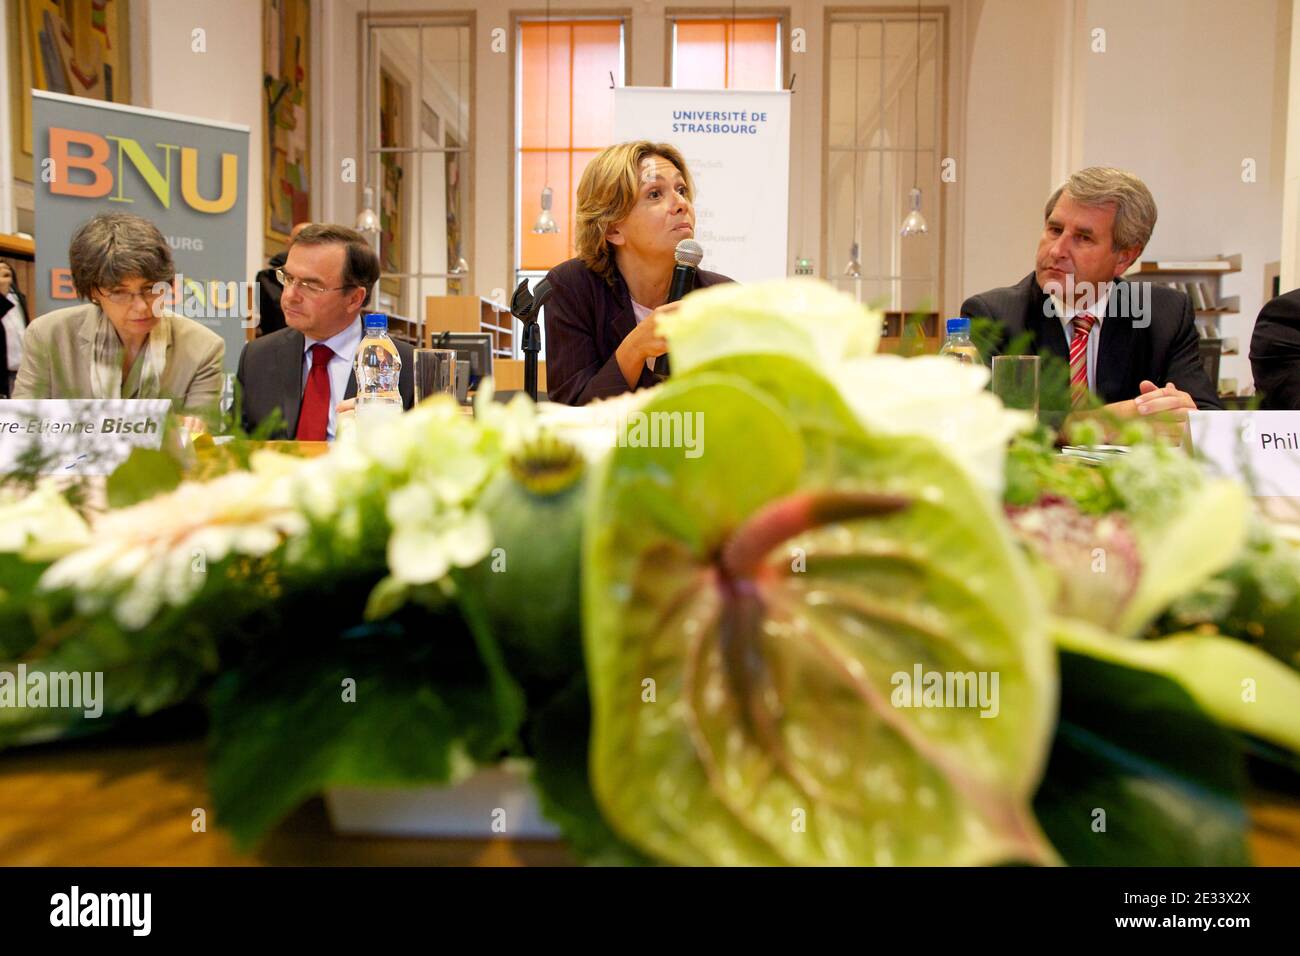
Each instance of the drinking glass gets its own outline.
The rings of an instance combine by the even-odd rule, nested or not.
[[[1030,411],[1037,419],[1039,408],[1039,357],[1022,355],[994,356],[992,363],[992,390],[1008,408]]]
[[[417,403],[434,394],[457,395],[457,372],[456,351],[449,349],[431,349],[421,348],[414,350],[414,396]]]

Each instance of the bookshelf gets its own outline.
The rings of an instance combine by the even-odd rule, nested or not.
[[[493,336],[493,357],[509,359],[516,357],[516,342],[515,321],[508,308],[498,306],[493,300],[471,296],[428,296],[422,340],[424,347],[429,347],[433,334],[444,332],[487,332]]]
[[[1240,309],[1240,296],[1223,296],[1220,281],[1221,276],[1242,272],[1242,258],[1239,253],[1203,259],[1186,259],[1166,258],[1142,261],[1126,274],[1126,278],[1173,287],[1189,296],[1194,310],[1197,330],[1201,338],[1201,357],[1208,373],[1214,379],[1221,394],[1226,396],[1219,378],[1220,357],[1239,354],[1239,338],[1225,334],[1222,317],[1239,315]],[[1232,394],[1236,390],[1230,389],[1226,394]]]
[[[944,335],[937,313],[906,313],[899,311],[886,311],[884,315],[882,334],[878,351],[882,353],[892,353],[897,351],[902,343],[906,320],[915,317],[920,319],[924,354],[936,354],[943,343]]]

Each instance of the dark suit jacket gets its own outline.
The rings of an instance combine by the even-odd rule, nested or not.
[[[0,398],[8,397],[8,387],[9,377],[7,369],[7,335],[4,326],[0,323],[0,367],[0,390]],[[22,292],[15,288],[14,292],[19,301],[26,325],[31,323],[32,316],[29,310],[28,301]],[[0,319],[13,308],[13,303],[5,296],[0,296]]]
[[[245,345],[241,354],[237,373],[243,428],[250,433],[278,407],[283,417],[285,428],[269,437],[295,439],[304,385],[303,374],[305,339],[302,333],[292,328],[285,329],[255,339]],[[399,388],[404,409],[410,409],[414,403],[413,374],[414,361],[412,347],[402,340],[394,339],[402,361],[399,379]],[[355,398],[357,385],[354,371],[349,376],[343,399]]]
[[[1119,287],[1128,281],[1120,279],[1108,302],[1097,355],[1096,392],[1105,404],[1137,398],[1141,381],[1147,379],[1162,387],[1169,381],[1192,396],[1199,409],[1223,409],[1217,395],[1217,383],[1211,383],[1202,363],[1191,302],[1184,293],[1152,283],[1149,298],[1143,300],[1149,309],[1148,326],[1140,328],[1135,317],[1118,314],[1126,295]],[[1026,331],[1031,334],[1030,353],[1050,351],[1068,364],[1069,346],[1059,318],[1044,309],[1048,298],[1031,273],[1015,286],[992,290],[969,297],[961,307],[961,316],[993,318],[1001,327],[1002,335],[991,354],[998,354],[1012,340]]]
[[[551,401],[573,405],[583,405],[596,399],[631,391],[615,357],[616,348],[637,325],[627,285],[615,267],[613,285],[584,265],[581,259],[573,258],[551,269],[547,277],[554,291],[545,308],[547,394]],[[696,289],[733,281],[722,275],[701,270],[697,272]],[[656,385],[664,378],[645,367],[636,385],[637,389]]]
[[[286,323],[281,306],[281,296],[284,291],[275,274],[277,269],[283,267],[287,259],[287,253],[280,252],[269,259],[269,267],[258,272],[256,277],[257,283],[258,307],[260,318],[258,336],[263,336],[286,328]]]
[[[1263,307],[1256,320],[1249,353],[1256,390],[1262,394],[1261,408],[1273,410],[1300,410],[1300,288],[1274,298]]]

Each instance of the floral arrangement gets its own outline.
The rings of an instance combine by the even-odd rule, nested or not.
[[[813,279],[702,289],[664,322],[675,365],[668,384],[579,410],[479,398],[473,419],[435,399],[391,420],[358,423],[318,459],[255,449],[188,481],[139,453],[112,480],[148,490],[88,521],[52,486],[0,501],[0,658],[36,671],[103,671],[106,719],[50,708],[0,707],[0,746],[95,730],[197,699],[210,713],[210,780],[219,824],[250,846],[305,799],[333,787],[453,784],[485,766],[524,759],[544,809],[579,855],[593,862],[705,864],[1234,864],[1248,862],[1246,802],[1257,780],[1294,788],[1300,727],[1300,542],[1256,514],[1243,487],[1207,477],[1187,454],[1149,441],[1100,464],[1061,457],[1026,415],[1006,409],[986,389],[987,373],[938,358],[877,355],[880,317]]]

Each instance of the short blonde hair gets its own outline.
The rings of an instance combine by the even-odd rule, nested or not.
[[[1157,219],[1157,208],[1152,194],[1140,178],[1130,172],[1115,168],[1093,166],[1076,172],[1051,194],[1045,209],[1045,221],[1049,218],[1062,192],[1068,192],[1071,198],[1084,206],[1101,206],[1113,204],[1116,208],[1111,242],[1115,248],[1126,249],[1146,246],[1153,232]]]
[[[592,159],[583,172],[577,191],[576,226],[575,246],[579,257],[593,271],[613,284],[614,266],[613,255],[605,236],[608,227],[627,218],[634,208],[639,196],[641,164],[648,157],[661,157],[674,165],[685,180],[688,198],[694,201],[695,190],[692,178],[681,153],[672,145],[641,140],[616,144],[605,149]]]

